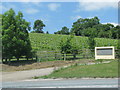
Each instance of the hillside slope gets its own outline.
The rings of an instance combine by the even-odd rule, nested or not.
[[[32,47],[34,50],[38,50],[42,51],[46,50],[48,51],[55,50],[59,50],[59,44],[61,40],[61,39],[65,39],[69,36],[68,35],[64,35],[50,34],[46,34],[34,33],[30,33],[29,35]],[[117,47],[118,40],[113,39],[99,38],[95,38],[96,42],[96,46],[113,46]],[[84,48],[88,48],[88,42],[87,44],[88,40],[87,42],[88,38],[87,37],[75,36],[74,40],[73,41],[77,43],[80,49]]]

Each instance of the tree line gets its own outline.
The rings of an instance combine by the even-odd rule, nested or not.
[[[63,28],[59,31],[53,33],[56,34],[69,35],[71,33],[75,33],[76,36],[84,36],[91,37],[89,36],[94,35],[94,37],[103,38],[104,38],[118,39],[118,31],[120,28],[120,26],[119,25],[115,26],[114,25],[109,23],[105,24],[101,24],[100,21],[101,20],[97,17],[95,17],[90,19],[88,18],[84,18],[86,19],[81,18],[76,21],[77,22],[74,22],[71,29],[67,28],[66,26],[62,27]]]

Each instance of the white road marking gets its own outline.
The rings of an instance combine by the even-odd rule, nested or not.
[[[89,85],[91,86],[64,86],[52,87],[27,87],[30,88],[118,88],[118,85],[93,85],[95,86]]]

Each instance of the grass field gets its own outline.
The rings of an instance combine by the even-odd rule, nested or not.
[[[53,73],[47,76],[37,77],[35,78],[98,78],[96,77],[103,78],[109,78],[118,77],[118,64],[117,60],[115,61],[113,61],[109,63],[105,63],[90,65],[81,65],[81,66],[76,64],[66,68],[62,68],[53,72]]]
[[[46,50],[48,51],[55,50],[59,50],[59,44],[62,38],[63,40],[65,39],[69,36],[68,35],[64,35],[50,34],[44,34],[34,33],[30,33],[29,35],[32,47],[34,50],[38,50],[42,51]],[[119,40],[111,39],[99,38],[95,38],[96,42],[96,46],[113,46],[117,47],[118,41]],[[81,50],[83,48],[88,48],[88,41],[87,37],[75,36],[75,37],[73,41],[74,42],[76,42]]]

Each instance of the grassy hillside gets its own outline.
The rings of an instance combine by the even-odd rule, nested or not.
[[[59,44],[61,40],[61,39],[65,39],[69,36],[67,35],[62,35],[48,34],[31,33],[29,35],[30,37],[32,48],[36,50],[42,50],[40,51],[47,50],[51,50],[49,51],[54,50],[59,50]],[[95,39],[96,41],[96,46],[113,46],[117,47],[118,40],[112,39],[97,38]],[[74,40],[73,41],[77,43],[81,49],[84,48],[88,48],[88,43],[87,45],[88,40],[87,42],[87,37],[85,37],[75,36]]]

